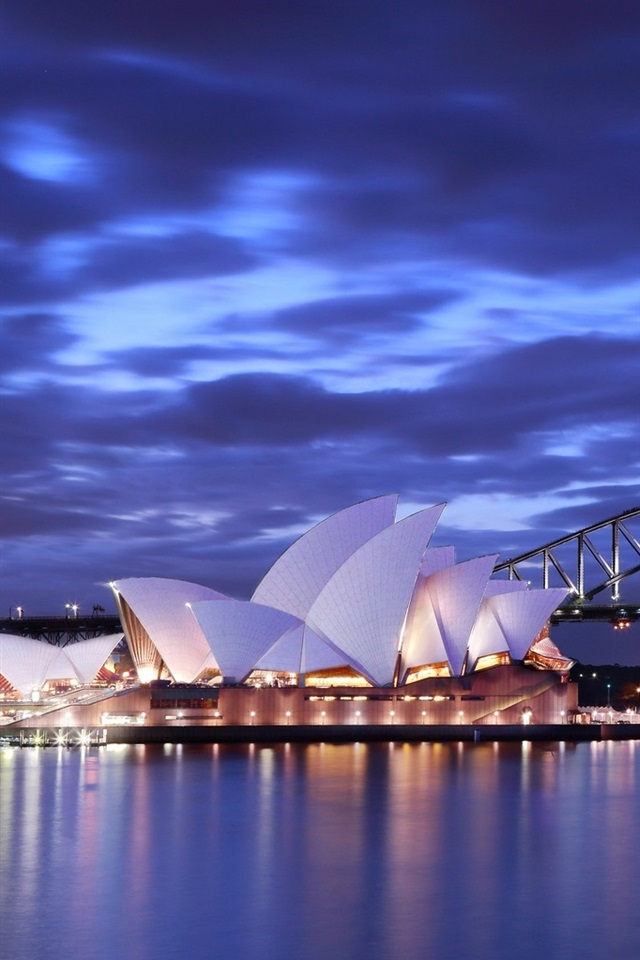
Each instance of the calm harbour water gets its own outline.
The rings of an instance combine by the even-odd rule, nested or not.
[[[640,743],[589,744],[451,744],[108,747],[97,749],[8,749],[1,751],[1,945],[5,960],[168,960],[222,957],[228,960],[402,960],[410,958],[453,960],[627,960],[640,955]]]

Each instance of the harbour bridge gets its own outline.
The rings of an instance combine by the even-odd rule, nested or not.
[[[495,573],[506,572],[509,579],[525,580],[535,587],[546,589],[559,586],[568,588],[570,593],[567,599],[552,615],[551,622],[609,621],[615,629],[624,629],[632,622],[640,620],[640,602],[620,603],[620,585],[623,580],[640,572],[640,540],[632,532],[631,523],[640,517],[640,507],[636,507],[616,516],[592,525],[498,564]],[[594,598],[609,595],[607,600],[593,603]]]
[[[640,540],[633,532],[633,524],[640,519],[640,506],[562,537],[497,565],[494,572],[506,574],[510,578],[528,582],[535,588],[567,587],[570,592],[568,598],[551,616],[551,623],[609,622],[614,629],[623,629],[640,620],[640,602],[620,602],[620,584],[627,578],[640,573]],[[28,617],[20,606],[12,608],[8,618],[0,619],[0,633],[31,637],[59,646],[65,644],[123,631],[118,616],[106,613],[102,607],[95,605],[90,615],[80,615],[78,605],[67,605],[67,615],[63,617]]]

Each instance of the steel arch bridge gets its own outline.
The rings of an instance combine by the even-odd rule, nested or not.
[[[525,580],[544,589],[554,586],[566,586],[571,592],[570,598],[552,615],[552,622],[566,621],[601,620],[613,622],[614,627],[623,627],[634,621],[640,620],[640,606],[636,603],[620,603],[620,584],[624,579],[640,572],[640,541],[630,528],[631,522],[640,518],[640,507],[636,507],[616,516],[589,526],[497,565],[494,572],[508,571],[509,579]],[[592,604],[593,598],[609,590],[610,602]]]

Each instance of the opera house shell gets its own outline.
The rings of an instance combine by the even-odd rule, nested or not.
[[[397,521],[397,495],[366,500],[328,517],[294,542],[271,567],[248,600],[236,600],[203,586],[164,578],[130,578],[111,583],[134,664],[141,682],[166,677],[183,683],[213,677],[226,686],[283,676],[300,686],[344,677],[348,683],[381,688],[408,686],[427,677],[467,677],[490,667],[528,662],[537,667],[567,672],[571,665],[540,632],[568,592],[564,589],[530,589],[525,582],[491,579],[498,555],[483,556],[456,564],[453,548],[428,546],[445,505],[432,506]]]
[[[84,640],[78,643],[70,644],[63,648],[27,636],[3,634],[0,643],[0,692],[15,691],[20,697],[27,699],[37,696],[43,688],[57,684],[74,685],[89,685],[97,678],[116,646],[122,641],[123,633],[118,633]]]
[[[120,579],[111,584],[136,677],[110,677],[102,694],[90,687],[123,633],[69,644],[62,649],[27,637],[3,635],[0,639],[0,698],[40,701],[50,725],[75,726],[140,725],[163,729],[170,725],[238,726],[293,724],[297,726],[367,724],[373,730],[389,724],[415,725],[561,723],[573,698],[577,707],[576,685],[566,683],[573,661],[564,658],[548,635],[548,619],[568,593],[565,589],[532,589],[521,580],[492,579],[497,554],[457,562],[453,547],[429,546],[445,504],[436,505],[397,520],[398,497],[394,495],[364,501],[326,518],[294,542],[268,570],[249,600],[236,600],[206,586],[159,577]],[[24,711],[20,723],[39,725],[43,714]],[[69,684],[83,687],[76,697],[64,697]],[[0,723],[20,713],[10,705]]]

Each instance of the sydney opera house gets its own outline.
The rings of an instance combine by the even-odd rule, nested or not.
[[[249,600],[234,599],[205,586],[162,578],[130,578],[111,582],[137,682],[91,704],[62,706],[51,722],[135,722],[147,724],[321,724],[559,722],[569,706],[567,677],[573,662],[563,657],[550,639],[546,627],[552,613],[565,598],[566,589],[532,589],[522,580],[492,579],[497,554],[456,562],[453,548],[429,546],[445,504],[434,506],[397,520],[397,496],[384,496],[358,503],[322,521],[293,543],[269,569]],[[35,656],[38,642],[4,636],[0,643],[0,671],[6,688],[27,695],[64,674],[85,685],[98,674],[120,637],[104,637],[57,649]]]

